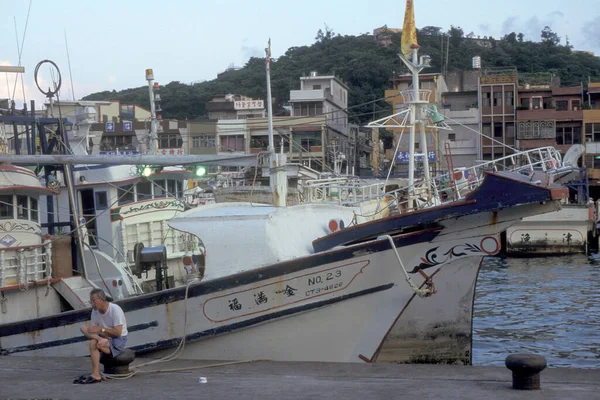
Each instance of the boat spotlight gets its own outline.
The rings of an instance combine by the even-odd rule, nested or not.
[[[150,177],[148,176],[152,175],[152,168],[149,166],[144,166],[142,170],[142,176],[146,177]]]
[[[195,171],[195,175],[199,177],[206,175],[207,171],[206,167],[202,166],[196,166]]]

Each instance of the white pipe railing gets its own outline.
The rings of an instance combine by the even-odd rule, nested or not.
[[[466,168],[454,170],[462,172],[463,176],[468,175],[468,179],[451,180],[449,174],[439,175],[432,179],[429,189],[424,181],[415,183],[413,190],[417,198],[414,206],[408,206],[409,200],[403,198],[410,192],[408,186],[385,192],[384,182],[378,182],[365,185],[365,181],[354,178],[337,177],[325,180],[311,180],[306,182],[307,202],[318,203],[322,202],[355,205],[364,201],[387,197],[392,199],[387,206],[395,206],[399,213],[410,211],[461,199],[480,185],[484,178],[486,171],[498,172],[499,168],[503,171],[511,171],[529,175],[533,179],[534,171],[552,172],[562,167],[562,159],[560,153],[552,147],[545,147],[521,152]],[[452,184],[455,184],[456,196],[452,192]],[[519,164],[519,160],[525,160],[524,164]],[[428,196],[429,191],[434,195]]]
[[[0,251],[0,289],[8,286],[19,285],[25,287],[30,283],[49,279],[52,271],[51,260],[46,253],[40,246],[28,249],[19,249],[14,255],[8,256],[6,251]],[[50,255],[51,253],[51,243],[42,245]]]

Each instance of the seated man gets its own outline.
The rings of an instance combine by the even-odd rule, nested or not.
[[[101,382],[102,378],[100,374],[100,352],[106,353],[115,357],[122,352],[125,348],[128,333],[127,326],[123,310],[117,305],[108,301],[103,290],[99,289],[93,289],[90,293],[90,301],[93,309],[91,315],[91,326],[84,325],[80,328],[82,333],[89,339],[89,346],[92,363],[92,374],[87,377],[83,377],[78,380],[78,383],[94,383]]]

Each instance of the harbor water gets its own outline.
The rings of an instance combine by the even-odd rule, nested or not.
[[[490,257],[485,259],[478,279],[473,322],[473,364],[480,366],[501,366],[508,354],[520,352],[535,353],[545,356],[550,367],[600,368],[600,260],[582,255],[567,256],[536,258],[510,258]]]

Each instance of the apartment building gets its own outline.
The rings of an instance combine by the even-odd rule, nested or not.
[[[232,120],[252,118],[262,117],[266,117],[265,101],[261,99],[254,99],[250,97],[238,94],[227,94],[215,96],[206,104],[206,110],[209,120]]]
[[[485,136],[481,136],[481,160],[490,160],[505,157],[513,153],[513,149],[517,146],[515,132],[516,110],[515,100],[517,93],[518,76],[516,71],[506,71],[490,72],[479,77],[478,98],[480,125],[480,132]]]
[[[478,100],[479,79],[481,75],[481,70],[466,70],[446,74],[446,82],[448,91],[442,94],[443,113],[446,123],[452,130],[440,130],[438,134],[440,143],[440,165],[442,170],[471,166],[481,159],[481,138],[479,134],[481,121]]]
[[[332,165],[336,154],[341,153],[348,157],[351,150],[348,128],[348,87],[340,80],[332,75],[320,75],[313,71],[309,76],[300,78],[300,90],[290,90],[291,116],[296,117],[308,117],[324,115],[324,129],[321,136],[321,145],[323,149],[323,159],[325,164]],[[307,131],[304,140],[308,142],[313,141],[318,141],[318,134],[314,131]]]
[[[526,84],[519,87],[518,97],[519,105],[517,109],[517,129],[518,147],[523,150],[547,146],[557,147],[563,155],[573,144],[582,144],[583,115],[582,106],[583,86],[568,87],[536,86]]]
[[[584,98],[586,100],[585,109],[583,109],[583,129],[585,141],[585,165],[588,169],[588,175],[590,182],[590,193],[595,199],[600,198],[600,82],[589,82],[587,92]]]

